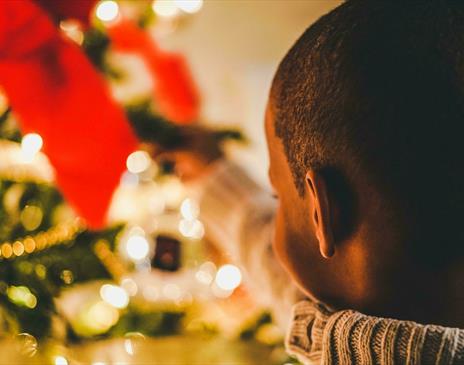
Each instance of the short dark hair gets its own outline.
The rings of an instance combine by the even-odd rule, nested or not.
[[[344,3],[321,18],[307,29],[283,59],[276,74],[271,91],[271,107],[274,112],[276,134],[282,140],[290,167],[300,194],[304,194],[304,176],[308,168],[321,169],[328,167],[349,171],[359,171],[369,177],[392,199],[401,199],[407,207],[413,209],[422,225],[428,208],[445,209],[443,224],[458,224],[457,216],[464,211],[464,55],[464,1],[430,0],[389,1],[377,0],[352,0]],[[432,189],[441,189],[445,197],[431,197]],[[460,240],[460,246],[464,247],[464,231],[459,238],[454,231],[454,240]]]

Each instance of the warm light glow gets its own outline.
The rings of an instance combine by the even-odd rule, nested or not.
[[[188,238],[199,239],[203,237],[205,232],[204,227],[202,222],[198,220],[192,220],[182,219],[179,223],[178,229],[182,235]]]
[[[133,279],[129,278],[124,278],[121,282],[121,287],[126,291],[129,296],[134,296],[136,295],[138,291],[138,287],[136,283]]]
[[[36,338],[30,334],[28,333],[19,333],[15,338],[16,343],[19,345],[19,352],[23,355],[30,357],[34,356],[37,352],[38,348],[38,343]]]
[[[21,143],[21,150],[23,158],[25,162],[32,162],[37,154],[41,149],[43,145],[43,141],[41,136],[36,133],[30,133],[23,136]]]
[[[65,20],[61,21],[59,25],[64,34],[69,38],[75,42],[80,45],[83,43],[84,39],[84,35],[81,29],[80,28],[80,24],[76,21],[71,19],[69,20]]]
[[[42,222],[43,217],[43,213],[41,208],[37,206],[31,205],[26,205],[22,211],[20,217],[21,222],[25,229],[29,231],[32,231],[38,228]]]
[[[169,18],[175,16],[178,12],[178,8],[173,0],[155,0],[152,4],[152,8],[155,13],[160,16],[163,17]]]
[[[21,256],[24,252],[24,246],[22,242],[18,241],[14,242],[12,247],[13,253],[17,256]]]
[[[116,323],[119,319],[119,314],[118,310],[111,305],[103,301],[98,301],[89,308],[83,319],[86,325],[96,333],[103,333]]]
[[[118,286],[108,284],[104,284],[100,290],[100,295],[103,300],[107,303],[111,305],[116,308],[124,308],[128,305],[129,301],[129,297],[125,290]]]
[[[195,277],[200,283],[207,285],[211,284],[213,280],[216,273],[216,266],[214,263],[210,262],[205,262],[200,266],[198,271],[196,272]]]
[[[149,250],[149,244],[147,240],[144,236],[138,235],[133,236],[129,237],[126,243],[126,250],[129,257],[134,260],[141,260],[147,257]]]
[[[193,199],[189,198],[188,198],[183,201],[181,205],[180,210],[182,217],[188,220],[194,220],[199,217],[200,210],[198,204]]]
[[[68,362],[66,358],[62,356],[56,356],[54,360],[54,364],[57,365],[68,365]]]
[[[27,237],[24,241],[24,246],[26,253],[31,253],[35,250],[36,246],[35,240],[30,237]]]
[[[165,179],[164,178],[164,182],[161,186],[161,193],[165,200],[166,206],[168,208],[173,208],[177,209],[185,196],[185,189],[183,183],[176,177],[169,177]]]
[[[182,294],[180,289],[177,285],[173,284],[168,284],[164,286],[163,291],[163,295],[167,298],[173,300],[178,300],[181,298]]]
[[[203,4],[203,0],[174,0],[175,5],[180,9],[188,13],[193,13],[197,12],[202,8]]]
[[[135,151],[129,155],[127,159],[126,164],[128,171],[135,174],[140,173],[145,171],[150,167],[151,161],[150,157],[148,153],[144,151]]]
[[[97,6],[96,13],[96,17],[102,21],[106,22],[110,22],[115,20],[118,17],[119,13],[119,7],[117,3],[115,1],[111,0],[105,0],[107,1],[103,1]]]
[[[216,275],[215,282],[218,287],[224,290],[232,290],[239,286],[242,280],[242,276],[239,268],[231,264],[227,264],[219,268],[219,269]]]
[[[221,288],[215,283],[212,284],[211,288],[213,295],[219,298],[223,298],[221,299],[228,298],[233,292],[233,290],[225,290]]]
[[[37,299],[35,295],[30,292],[29,288],[22,286],[10,286],[7,290],[7,295],[10,301],[18,305],[24,306],[30,309],[36,308],[37,303]]]
[[[145,339],[145,337],[142,333],[138,332],[130,332],[125,334],[124,347],[126,351],[129,355],[133,355],[135,354],[137,349],[140,345]]]

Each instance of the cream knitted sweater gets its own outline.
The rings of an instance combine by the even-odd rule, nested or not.
[[[301,301],[294,306],[292,324],[286,340],[287,351],[298,358],[303,364],[380,364],[384,365],[401,364],[464,364],[464,330],[430,325],[420,325],[413,322],[388,319],[367,316],[357,312],[348,310],[331,313],[323,307],[307,301]]]
[[[271,308],[276,319],[287,330],[286,350],[304,364],[450,364],[464,364],[464,330],[367,316],[352,310],[333,312],[320,305],[303,298],[290,279],[277,262],[272,252],[271,243],[275,203],[270,196],[254,183],[242,169],[231,163],[222,162],[217,164],[201,185],[201,217],[206,225],[209,237],[242,266],[248,284],[258,300]]]

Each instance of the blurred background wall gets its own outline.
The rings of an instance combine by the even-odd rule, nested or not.
[[[204,103],[203,118],[210,123],[238,125],[252,141],[246,148],[232,148],[231,154],[233,158],[246,167],[255,178],[263,184],[267,184],[267,167],[268,163],[263,126],[263,118],[268,92],[273,75],[280,61],[290,47],[308,26],[324,14],[340,4],[341,0],[205,0],[202,10],[189,19],[189,23],[171,33],[156,35],[164,47],[184,53],[192,68],[194,76],[199,84]]]

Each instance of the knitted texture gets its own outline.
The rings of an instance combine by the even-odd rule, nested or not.
[[[367,316],[354,311],[348,310],[331,313],[321,305],[306,301],[295,304],[293,311],[293,322],[286,341],[287,350],[305,364],[380,364],[384,365],[401,364],[441,364],[464,364],[464,330],[433,325],[422,325],[409,321],[403,321]]]

